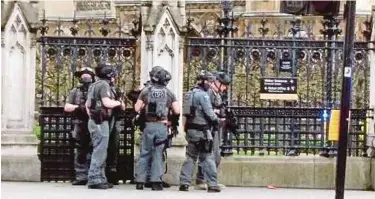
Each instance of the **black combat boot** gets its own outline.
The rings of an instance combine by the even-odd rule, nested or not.
[[[142,183],[136,183],[136,189],[139,190],[143,190],[143,188],[144,184]]]
[[[207,191],[211,193],[216,192],[221,192],[221,188],[218,186],[211,186],[213,187],[208,187]]]
[[[107,183],[101,183],[99,184],[89,185],[88,188],[91,189],[108,189],[114,187],[113,186],[112,184],[112,187],[109,187],[111,186]]]
[[[145,188],[151,188],[152,187],[152,183],[150,182],[146,182],[144,185]]]
[[[72,183],[72,185],[86,185],[88,181],[86,180],[74,180]]]
[[[153,182],[152,185],[152,190],[156,191],[160,191],[163,190],[163,187],[161,182]]]
[[[162,187],[165,188],[170,188],[171,186],[171,185],[164,181],[162,181]]]
[[[115,168],[111,168],[107,170],[106,173],[107,178],[109,183],[114,184],[112,185],[117,185],[119,184],[118,180],[119,181],[117,178],[117,169]]]
[[[180,185],[179,190],[180,191],[189,191],[189,185]]]
[[[107,179],[109,180],[107,181],[113,185],[119,185],[119,181],[114,179]]]
[[[113,188],[114,185],[111,183],[106,183],[108,187],[109,188]]]

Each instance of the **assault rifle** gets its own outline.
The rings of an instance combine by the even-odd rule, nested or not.
[[[145,127],[145,118],[144,111],[140,112],[142,113],[136,115],[133,121],[134,125],[138,127],[139,127],[140,131],[144,131],[143,130]],[[142,90],[136,89],[134,89],[127,93],[127,98],[131,101],[132,101],[134,107]]]
[[[228,137],[228,131],[232,133],[236,138],[238,141],[239,137],[239,133],[237,132],[238,126],[237,120],[234,116],[233,112],[232,111],[228,106],[228,102],[226,93],[225,92],[222,96],[223,103],[221,107],[219,107],[220,113],[217,115],[221,118],[226,118],[225,122],[221,123],[221,125],[223,132],[223,138],[224,146],[229,145],[231,145],[231,138]],[[220,147],[221,149],[221,153],[220,151],[221,156],[225,156],[233,154],[232,149],[224,148]]]
[[[168,116],[168,120],[171,124],[170,125],[171,134],[168,134],[168,141],[165,145],[165,148],[170,148],[172,145],[172,141],[173,137],[176,137],[179,133],[178,129],[179,123],[179,115],[171,114],[171,112]]]
[[[225,123],[224,121],[223,127],[224,129],[229,131],[233,133],[236,137],[236,139],[239,139],[239,135],[237,131],[238,127],[237,119],[234,117],[233,113],[229,107],[228,109],[228,102],[226,93],[225,92],[222,96],[223,103],[219,108],[220,111],[218,115],[220,119],[221,118],[225,118]]]
[[[133,105],[135,105],[140,94],[142,90],[136,89],[135,89],[131,90],[131,91],[127,93],[127,97],[131,102],[132,100]]]
[[[123,101],[123,98],[124,92],[123,92],[118,88],[111,87],[111,92],[113,93],[115,100],[119,101]],[[113,113],[112,113],[114,117],[118,116],[121,112],[121,107],[117,107],[113,109]]]

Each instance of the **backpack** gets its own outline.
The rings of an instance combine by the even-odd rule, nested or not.
[[[185,94],[183,100],[183,116],[188,117],[186,118],[191,118],[195,116],[196,108],[193,104],[194,99],[194,95],[196,91],[194,91],[194,88],[186,93]]]

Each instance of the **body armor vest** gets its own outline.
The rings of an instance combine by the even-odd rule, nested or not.
[[[76,97],[75,102],[77,105],[85,105],[86,99],[87,101],[88,87],[80,86],[81,87],[77,87],[77,93]]]
[[[167,89],[162,87],[161,87],[152,86],[146,89],[149,89],[148,96],[148,103],[145,108],[146,114],[147,117],[151,117],[156,118],[161,120],[166,119],[167,119],[169,110],[168,103],[168,96]]]

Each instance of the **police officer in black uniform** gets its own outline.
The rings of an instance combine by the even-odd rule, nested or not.
[[[77,87],[71,90],[64,108],[65,112],[73,113],[74,117],[74,126],[73,137],[76,142],[75,157],[75,169],[76,179],[72,183],[72,185],[86,185],[88,180],[88,171],[90,163],[91,150],[90,141],[91,141],[89,132],[87,126],[88,120],[88,116],[85,107],[85,103],[87,98],[87,94],[89,86],[95,81],[95,75],[92,69],[87,67],[85,67],[80,70],[74,73],[75,77],[79,78],[81,84]]]
[[[113,127],[110,121],[113,109],[119,107],[123,110],[125,110],[125,106],[123,102],[114,99],[115,97],[111,90],[111,86],[113,83],[117,74],[115,70],[112,66],[106,64],[102,64],[94,70],[99,78],[99,80],[92,84],[89,89],[86,103],[86,107],[89,117],[88,127],[93,145],[93,149],[92,158],[88,175],[88,187],[91,189],[105,189],[112,188],[114,184],[108,183],[105,173],[106,162],[109,139],[109,133]]]

